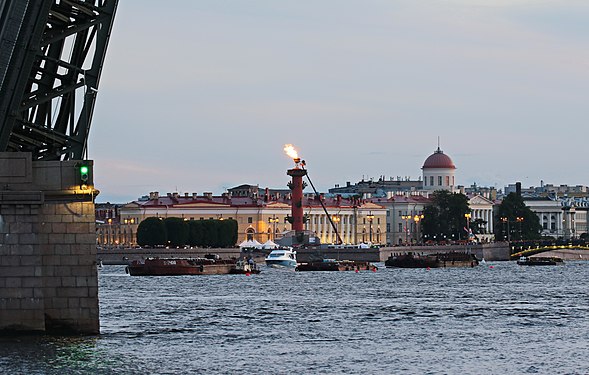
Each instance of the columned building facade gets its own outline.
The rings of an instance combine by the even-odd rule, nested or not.
[[[99,225],[98,241],[101,246],[136,246],[136,236],[132,239],[134,243],[128,243],[129,239],[128,233],[136,234],[138,224],[147,217],[178,217],[186,220],[233,219],[238,222],[238,243],[247,240],[256,240],[263,243],[269,240],[275,241],[291,231],[291,225],[288,220],[291,213],[290,196],[275,196],[263,198],[242,196],[233,198],[228,194],[217,196],[207,193],[202,196],[173,193],[160,197],[158,193],[151,193],[149,199],[135,201],[122,206],[119,210],[120,217]],[[386,210],[383,206],[359,199],[331,198],[317,197],[313,195],[308,195],[303,198],[303,206],[306,219],[305,230],[312,231],[324,244],[338,244],[336,229],[343,244],[355,245],[361,243],[386,244]],[[116,228],[112,225],[113,221],[117,222]],[[321,204],[326,206],[327,215]]]
[[[471,228],[478,241],[489,242],[494,240],[494,214],[493,212],[494,202],[480,195],[476,195],[469,197],[469,206],[471,210],[470,225],[472,226],[476,226],[476,228]]]

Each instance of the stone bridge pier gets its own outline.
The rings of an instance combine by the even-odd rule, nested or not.
[[[99,333],[99,322],[94,201],[96,192],[92,181],[92,161],[33,161],[30,153],[0,153],[0,332],[15,331],[37,331],[53,333],[77,333],[92,334]]]

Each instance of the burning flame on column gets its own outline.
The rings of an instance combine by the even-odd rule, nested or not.
[[[287,155],[291,158],[292,158],[296,165],[297,163],[297,165],[302,162],[299,156],[297,151],[292,144],[287,144],[284,146],[284,150]],[[304,162],[303,160],[303,164],[304,166]]]
[[[297,151],[292,144],[286,144],[283,149],[289,157],[292,158],[295,164],[294,168],[287,170],[287,175],[291,176],[292,180],[288,185],[291,190],[291,219],[292,229],[298,234],[302,234],[304,230],[304,217],[302,199],[303,201],[303,176],[307,175],[307,171],[305,169],[305,161],[301,160]]]

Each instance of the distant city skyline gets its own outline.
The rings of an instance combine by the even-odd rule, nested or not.
[[[589,23],[589,4],[583,1],[484,0],[474,3],[465,0],[433,1],[356,1],[274,2],[255,0],[246,2],[177,0],[172,8],[153,1],[120,1],[100,85],[89,141],[89,158],[95,160],[94,176],[99,202],[128,202],[151,192],[220,192],[243,183],[281,189],[289,181],[286,171],[293,165],[282,149],[287,142],[296,146],[317,188],[323,192],[338,184],[383,176],[419,178],[424,160],[436,150],[439,135],[442,149],[456,164],[456,185],[492,186],[501,189],[520,180],[523,186],[539,186],[541,180],[548,184],[589,185],[586,169],[589,109],[584,98],[589,82]]]

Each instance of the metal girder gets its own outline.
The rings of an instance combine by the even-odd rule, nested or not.
[[[64,160],[84,158],[101,73],[118,1],[114,0],[0,0],[0,151],[31,152],[35,160]]]

